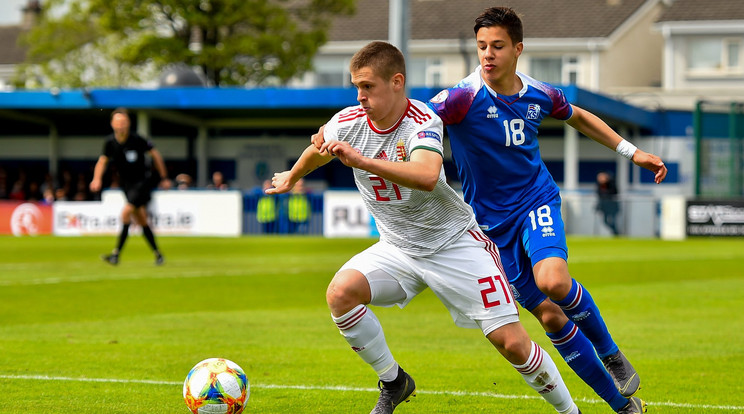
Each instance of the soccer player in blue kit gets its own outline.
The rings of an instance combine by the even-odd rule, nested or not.
[[[641,413],[646,411],[645,402],[633,396],[640,387],[639,376],[613,340],[590,293],[569,274],[567,262],[568,255],[559,189],[541,159],[537,137],[539,123],[547,116],[562,120],[595,141],[613,150],[654,173],[656,183],[660,183],[668,172],[660,158],[639,149],[622,138],[596,116],[567,102],[561,90],[516,71],[518,59],[523,49],[523,29],[519,16],[510,8],[495,7],[485,10],[474,22],[480,67],[454,87],[442,91],[429,102],[429,106],[441,117],[447,127],[453,158],[461,181],[465,200],[473,207],[479,224],[500,249],[504,266],[517,300],[538,319],[556,348],[572,369],[618,413]]]

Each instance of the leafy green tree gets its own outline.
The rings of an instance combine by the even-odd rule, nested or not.
[[[130,86],[154,78],[171,64],[183,64],[200,68],[211,86],[285,84],[291,79],[311,69],[312,58],[327,38],[327,31],[334,16],[354,13],[355,0],[47,0],[38,24],[20,40],[28,50],[27,60],[19,68],[17,83],[21,86],[40,87]]]

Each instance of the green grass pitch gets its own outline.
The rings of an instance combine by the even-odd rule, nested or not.
[[[191,366],[208,357],[226,357],[244,367],[252,387],[246,413],[367,413],[376,402],[376,376],[349,348],[332,323],[323,297],[330,277],[349,257],[373,243],[370,239],[328,239],[305,237],[245,237],[236,239],[160,237],[167,263],[157,268],[141,236],[131,236],[118,268],[100,262],[99,255],[110,250],[115,238],[0,237],[0,413],[188,413],[181,396],[181,384]],[[678,243],[655,240],[570,238],[571,273],[592,292],[615,339],[640,372],[643,387],[639,395],[649,402],[649,413],[744,413],[741,379],[744,368],[744,318],[740,308],[744,303],[744,242],[740,239],[693,239]],[[476,330],[458,329],[431,292],[425,292],[406,308],[375,308],[395,357],[417,381],[419,395],[397,409],[396,413],[554,413]],[[522,311],[521,318],[534,340],[551,354],[584,414],[612,412],[562,361],[532,316]]]

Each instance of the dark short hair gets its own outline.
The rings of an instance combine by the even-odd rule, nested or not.
[[[474,32],[476,36],[479,29],[497,26],[501,26],[506,30],[513,43],[516,44],[523,41],[523,27],[521,19],[515,11],[508,7],[493,7],[487,9],[475,19]]]
[[[401,51],[396,47],[390,43],[379,41],[373,41],[355,53],[350,62],[350,71],[353,72],[365,67],[370,67],[375,74],[379,75],[382,79],[389,80],[397,73],[401,73],[405,78],[406,72],[405,63],[405,59]]]
[[[116,108],[111,114],[111,120],[117,114],[121,114],[126,115],[129,119],[129,112],[126,108],[120,107],[118,108]]]

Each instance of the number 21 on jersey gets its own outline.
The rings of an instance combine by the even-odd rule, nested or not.
[[[370,181],[378,182],[372,186],[375,193],[376,199],[378,201],[390,201],[391,199],[389,196],[383,195],[383,191],[389,195],[393,195],[394,199],[401,200],[402,197],[400,189],[397,184],[391,182],[390,185],[392,188],[392,194],[390,194],[388,183],[382,177],[374,176],[369,176]]]

